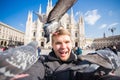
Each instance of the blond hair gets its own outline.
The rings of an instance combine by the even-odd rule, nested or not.
[[[59,29],[52,34],[52,40],[53,42],[53,37],[62,35],[66,35],[71,36],[70,32],[66,29],[62,28]]]

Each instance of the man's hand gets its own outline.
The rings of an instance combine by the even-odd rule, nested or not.
[[[14,80],[22,78],[29,76],[29,74],[20,74],[16,75],[12,78],[9,80]]]

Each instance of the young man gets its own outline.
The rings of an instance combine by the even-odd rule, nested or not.
[[[51,52],[50,52],[48,56],[41,56],[39,60],[28,70],[23,74],[19,75],[17,75],[13,78],[10,80],[18,80],[16,79],[23,80],[97,80],[98,77],[99,79],[99,75],[94,75],[95,70],[93,70],[93,67],[94,65],[96,69],[97,67],[98,69],[99,65],[93,64],[89,62],[88,61],[86,65],[86,61],[83,61],[79,60],[75,54],[73,53],[72,48],[72,42],[70,33],[65,29],[61,29],[57,30],[54,34],[53,32],[52,39],[52,48],[53,48]],[[92,64],[91,66],[89,65]],[[85,66],[84,63],[85,62]],[[101,80],[103,80],[102,78]],[[88,70],[89,69],[91,70]]]

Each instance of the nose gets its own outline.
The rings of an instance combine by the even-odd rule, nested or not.
[[[64,49],[68,46],[64,43],[62,43],[61,46],[62,49]]]

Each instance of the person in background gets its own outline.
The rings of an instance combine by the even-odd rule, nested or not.
[[[7,47],[3,47],[3,51],[8,50],[8,48]]]
[[[79,47],[77,47],[76,52],[77,55],[81,55],[82,53],[82,49]]]
[[[72,49],[75,54],[76,54],[77,47],[73,47],[73,49]]]
[[[42,49],[38,46],[37,50],[38,48],[38,56],[40,56],[41,50]]]

